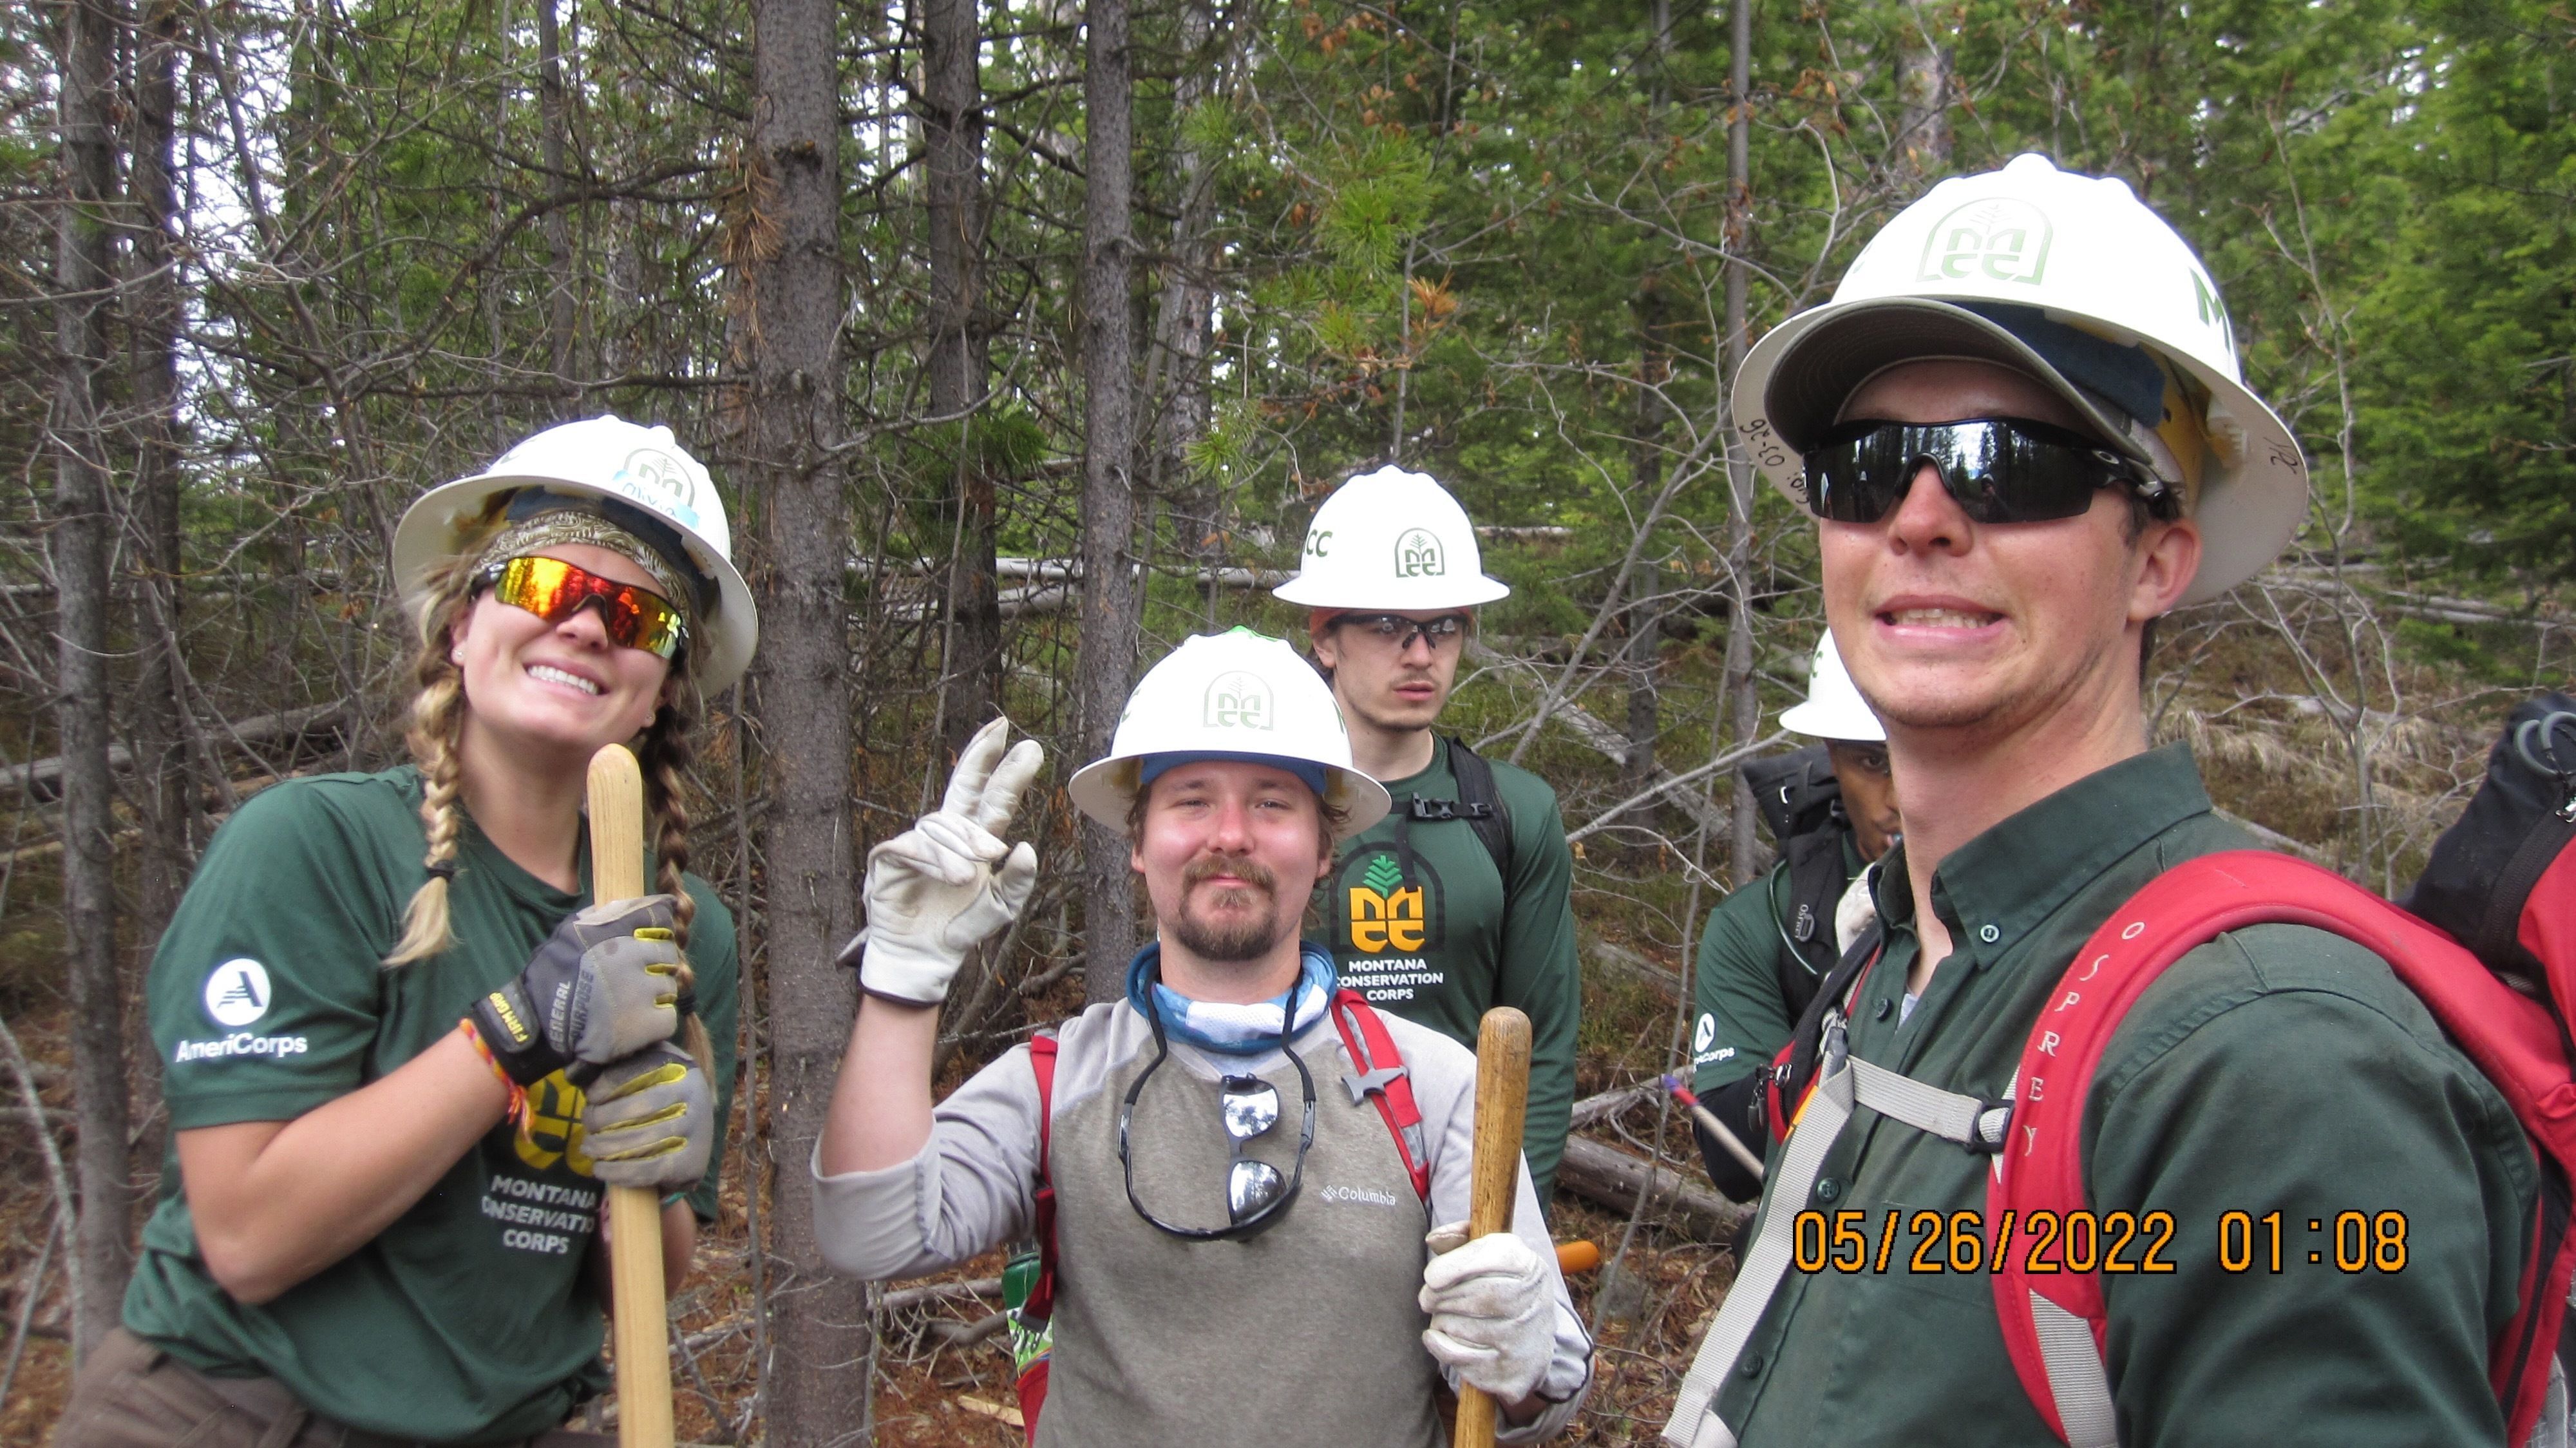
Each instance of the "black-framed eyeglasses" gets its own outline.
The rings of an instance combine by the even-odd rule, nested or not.
[[[1396,613],[1344,613],[1334,619],[1335,626],[1358,628],[1374,640],[1390,644],[1399,653],[1409,648],[1416,638],[1426,639],[1435,652],[1457,646],[1470,622],[1466,613],[1443,614],[1430,619],[1413,619]]]
[[[1920,468],[1928,463],[1937,470],[1949,495],[1971,520],[1983,524],[2049,521],[2077,516],[2089,510],[2096,490],[2129,486],[2167,518],[2179,509],[2172,488],[2144,465],[2076,432],[2027,419],[1997,418],[1920,425],[1867,418],[1838,426],[1804,454],[1809,510],[1831,522],[1878,523],[1904,501]]]
[[[1169,1044],[1158,1013],[1148,1010],[1158,1053],[1123,1096],[1118,1125],[1118,1147],[1127,1196],[1134,1211],[1145,1223],[1173,1237],[1194,1241],[1251,1240],[1283,1218],[1302,1185],[1302,1166],[1313,1141],[1317,1098],[1310,1071],[1287,1042],[1292,1020],[1283,1019],[1280,1048],[1299,1073],[1303,1102],[1300,1135],[1291,1171],[1284,1177],[1273,1164],[1243,1155],[1246,1145],[1271,1130],[1281,1118],[1278,1089],[1258,1076],[1226,1074],[1219,1082],[1220,1113],[1230,1144],[1226,1189],[1228,1224],[1217,1228],[1190,1228],[1166,1222],[1147,1209],[1136,1194],[1130,1145],[1133,1109],[1147,1082],[1169,1057]],[[1293,1007],[1283,1013],[1293,1018]]]

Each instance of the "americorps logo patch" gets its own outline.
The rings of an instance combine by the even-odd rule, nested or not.
[[[267,1013],[272,997],[269,976],[261,962],[245,957],[232,959],[217,966],[208,977],[203,990],[203,1004],[209,1017],[225,1027],[243,1027],[255,1023]]]

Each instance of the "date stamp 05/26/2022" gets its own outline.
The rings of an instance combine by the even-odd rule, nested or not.
[[[1802,1273],[1973,1273],[1994,1271],[2011,1262],[2031,1276],[2064,1273],[2149,1274],[2174,1273],[2189,1244],[2180,1242],[2172,1212],[2035,1211],[2019,1217],[2007,1211],[1989,1234],[1981,1212],[1888,1209],[1803,1210],[1793,1218],[1793,1266]],[[2306,1266],[2350,1274],[2399,1272],[2406,1266],[2408,1223],[2404,1212],[2344,1210],[2328,1216],[2292,1217],[2278,1210],[2260,1214],[2240,1210],[2221,1213],[2211,1248],[2222,1272],[2276,1274]]]

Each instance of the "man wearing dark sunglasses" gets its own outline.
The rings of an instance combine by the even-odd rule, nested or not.
[[[2009,1355],[1990,1273],[1948,1269],[2006,1229],[1982,1218],[1990,1182],[2016,1168],[2011,1101],[2025,1044],[2046,1055],[2045,1013],[2084,993],[2077,949],[2145,884],[2180,860],[2253,843],[2216,817],[2185,746],[2149,749],[2140,668],[2155,619],[2243,583],[2286,545],[2305,512],[2305,466],[2294,437],[2243,383],[2224,305],[2191,248],[2119,181],[2076,176],[2025,155],[1998,172],[1946,181],[1893,220],[1856,261],[1830,303],[1791,319],[1757,344],[1734,385],[1735,426],[1759,467],[1817,517],[1825,611],[1844,662],[1884,726],[1906,834],[1879,865],[1876,928],[1828,978],[1790,1045],[1796,1074],[1773,1093],[1797,1123],[1770,1158],[1762,1225],[1683,1385],[1665,1438],[1691,1448],[1843,1442],[2107,1447],[2261,1441],[2383,1445],[2502,1441],[2503,1418],[2487,1373],[2489,1338],[2513,1312],[2537,1177],[2512,1113],[2381,959],[2333,934],[2283,924],[2236,930],[2182,958],[2131,1005],[2088,1087],[2081,1145],[2087,1200],[2055,1228],[2099,1268],[2103,1322],[2016,1301],[2046,1369]],[[2404,1214],[2407,1266],[2364,1282],[2335,1271],[2323,1226],[2352,1210]],[[1890,1270],[1796,1272],[1788,1231],[1800,1214],[1874,1233],[1892,1223]],[[2233,1211],[2285,1224],[2282,1271],[2230,1272],[2219,1234]],[[2099,1254],[2126,1222],[2172,1233],[2169,1252]],[[1923,1222],[1958,1224],[1966,1247],[1927,1271]]]
[[[1274,590],[1279,599],[1308,607],[1310,644],[1349,728],[1355,765],[1387,787],[1395,803],[1387,819],[1354,838],[1324,891],[1322,904],[1335,957],[1347,984],[1381,1007],[1472,1046],[1484,1012],[1500,1004],[1519,1008],[1533,1021],[1532,1064],[1524,1149],[1543,1205],[1550,1199],[1570,1120],[1581,993],[1570,901],[1572,858],[1553,790],[1535,774],[1480,756],[1462,740],[1434,732],[1456,680],[1477,606],[1506,597],[1509,587],[1482,572],[1478,539],[1462,506],[1431,476],[1390,466],[1347,481],[1319,506],[1308,530],[1297,575]]]
[[[1538,1442],[1566,1426],[1589,1379],[1590,1343],[1570,1305],[1526,1171],[1512,1232],[1465,1237],[1476,1060],[1461,1046],[1339,990],[1332,956],[1298,934],[1305,905],[1340,841],[1386,812],[1387,792],[1353,767],[1329,691],[1286,642],[1238,630],[1188,639],[1137,685],[1108,756],[1074,773],[1066,792],[1090,817],[1126,830],[1156,918],[1156,940],[1126,965],[1126,992],[990,1064],[934,1108],[930,1088],[939,1003],[967,948],[1017,910],[966,904],[1014,894],[1011,851],[997,836],[1036,760],[1014,766],[991,730],[961,758],[948,809],[871,853],[860,1016],[815,1161],[816,1223],[827,1260],[868,1279],[920,1275],[1034,1235],[1045,1245],[1018,1328],[1028,1334],[1022,1393],[1040,1444],[1270,1445],[1287,1440],[1439,1448],[1441,1385],[1481,1387],[1503,1406],[1507,1442]]]

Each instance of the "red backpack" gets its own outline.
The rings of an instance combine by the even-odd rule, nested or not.
[[[1015,1254],[1005,1274],[1006,1302],[1018,1375],[1016,1385],[1027,1442],[1033,1442],[1047,1388],[1052,1346],[1051,1318],[1056,1286],[1055,1198],[1048,1163],[1057,1040],[1050,1033],[1032,1037],[1029,1052],[1040,1104],[1039,1147],[1032,1227],[1035,1246]],[[1428,1203],[1430,1176],[1421,1116],[1410,1086],[1409,1072],[1381,1017],[1356,990],[1338,989],[1328,1008],[1354,1070],[1343,1078],[1354,1094],[1372,1097],[1419,1198]],[[1008,1302],[1017,1293],[1015,1278],[1028,1284],[1024,1301]]]
[[[2073,1448],[2116,1448],[2116,1417],[2104,1360],[2107,1319],[2099,1271],[2067,1266],[2069,1221],[2092,1224],[2083,1189],[2081,1129],[2094,1072],[2128,1010],[2169,965],[2222,933],[2268,922],[2304,925],[2349,938],[2386,960],[2511,1106],[2558,1191],[2544,1189],[2512,1320],[2490,1347],[2490,1377],[2514,1444],[2530,1443],[2549,1409],[2563,1431],[2568,1399],[2557,1359],[2576,1259],[2564,1184],[2576,1178],[2576,1068],[2566,1023],[2576,1016],[2576,726],[2576,699],[2553,694],[2518,708],[2490,757],[2488,780],[2440,841],[2404,909],[2328,871],[2286,856],[2246,850],[2198,857],[2163,873],[2116,910],[2079,950],[2033,1027],[2004,1100],[1987,1101],[1937,1089],[1841,1054],[1838,1007],[1814,1010],[1776,1064],[1768,1103],[1774,1134],[1789,1147],[1774,1169],[1783,1225],[1801,1207],[1832,1138],[1860,1105],[1998,1158],[1988,1183],[1986,1254],[2005,1344],[2027,1394],[2048,1425]],[[1708,1406],[1778,1284],[1789,1249],[1757,1238],[1686,1379],[1666,1438],[1687,1445],[1733,1444]],[[1821,995],[1847,1004],[1876,955],[1858,946]],[[1803,1139],[1789,1130],[1812,1113],[1822,1130]],[[2045,1220],[2058,1239],[2034,1245],[2033,1221]]]

